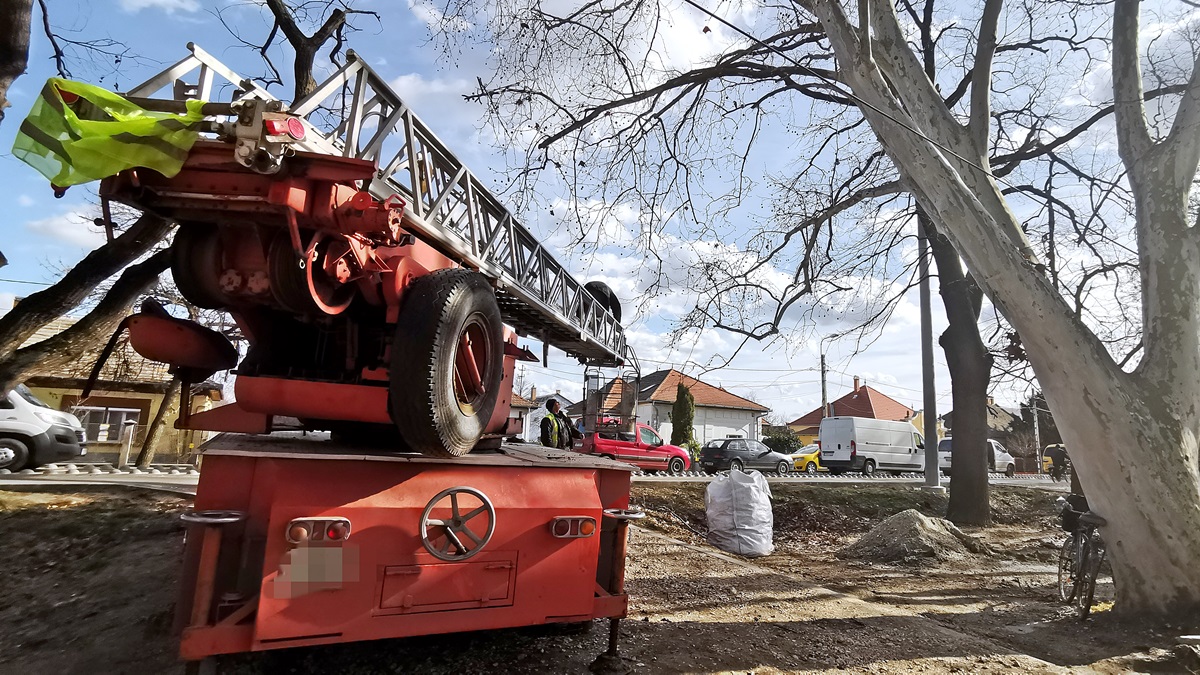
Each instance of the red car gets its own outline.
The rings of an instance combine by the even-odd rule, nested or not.
[[[633,464],[645,471],[666,471],[672,474],[679,474],[691,468],[691,458],[685,449],[665,443],[661,437],[648,425],[637,423],[634,432],[621,432],[613,428],[585,434],[579,452],[596,454]]]

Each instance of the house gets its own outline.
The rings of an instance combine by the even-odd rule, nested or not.
[[[917,411],[915,415],[910,421],[915,428],[923,435],[925,434],[924,419],[925,421],[924,410]],[[938,438],[941,439],[947,437],[947,431],[942,418],[938,417],[936,426]]]
[[[523,426],[527,421],[529,415],[536,406],[534,402],[525,398],[515,391],[511,395],[511,400],[509,418],[522,420]],[[521,436],[524,437],[524,430]]]
[[[989,396],[987,400],[987,415],[988,437],[1004,444],[1014,432],[1018,431],[1022,421],[1020,416],[996,404],[993,397]],[[953,410],[944,414],[940,418],[949,434],[953,435]]]
[[[552,394],[538,395],[536,386],[532,386],[528,402],[533,405],[525,419],[523,438],[527,441],[535,443],[540,442],[540,430],[541,420],[547,415],[546,403],[554,398],[565,411],[575,403],[561,394],[561,390],[557,390]]]
[[[85,399],[81,398],[82,391],[104,345],[102,341],[66,366],[35,370],[25,383],[36,396],[51,407],[75,414],[84,426],[88,445],[87,461],[115,462],[120,451],[122,434],[128,426],[133,430],[130,463],[134,460],[161,405],[172,380],[166,365],[149,361],[138,355],[125,340],[120,343],[106,362],[90,395]],[[168,404],[164,425],[156,450],[155,461],[170,463],[190,461],[196,447],[208,438],[209,433],[174,429],[178,415],[179,399],[174,397]],[[216,382],[206,381],[192,387],[190,401],[192,413],[206,410],[222,399],[222,386]],[[74,324],[75,318],[64,317],[55,320],[38,330],[25,344],[31,344],[48,338]]]
[[[761,439],[761,419],[771,412],[769,408],[750,400],[686,375],[673,369],[656,372],[640,377],[636,399],[636,419],[656,429],[664,439],[670,439],[672,431],[671,411],[677,395],[678,384],[683,383],[694,398],[695,406],[693,433],[695,440],[703,444],[710,440],[735,436],[753,439]],[[615,378],[601,389],[604,396],[600,414],[616,414],[627,383],[620,378]],[[572,417],[582,414],[582,404],[567,410]]]
[[[916,414],[914,410],[877,390],[864,384],[860,384],[860,377],[854,376],[852,391],[829,404],[830,410],[825,412],[819,407],[788,424],[798,435],[804,444],[816,443],[821,419],[832,416],[846,416],[898,421],[911,421]]]

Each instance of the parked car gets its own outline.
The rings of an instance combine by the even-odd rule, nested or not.
[[[615,426],[602,427],[596,432],[586,433],[578,449],[579,452],[597,454],[633,464],[646,471],[666,471],[672,474],[678,474],[690,469],[692,464],[690,456],[686,449],[666,443],[651,426],[636,422],[634,432],[619,432]]]
[[[1000,443],[992,439],[988,439],[989,448],[988,457],[988,470],[994,472],[999,471],[1010,477],[1015,475],[1015,460]],[[938,448],[939,468],[945,476],[951,475],[951,455],[953,438],[947,438],[940,441]]]
[[[0,469],[7,469],[14,472],[24,469],[32,469],[48,463],[71,460],[87,454],[85,432],[78,418],[72,414],[55,410],[40,400],[24,385],[19,385],[12,390],[0,396]]]
[[[855,417],[830,417],[822,420],[819,429],[819,445],[821,449],[821,462],[831,473],[838,474],[853,470],[871,476],[879,469],[898,473],[912,471],[924,471],[925,463],[923,437],[909,422],[894,421]]]
[[[700,464],[707,473],[711,474],[724,470],[733,470],[756,469],[784,474],[788,473],[794,464],[790,456],[774,451],[757,440],[738,438],[726,438],[709,441],[700,450]]]
[[[791,455],[794,470],[812,474],[819,472],[828,470],[821,465],[820,460],[820,446],[816,444],[812,444],[803,447],[801,450]]]

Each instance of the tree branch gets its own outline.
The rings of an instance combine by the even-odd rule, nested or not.
[[[968,124],[968,132],[976,151],[976,156],[983,166],[987,166],[989,151],[989,124],[991,116],[990,92],[991,88],[992,63],[996,48],[996,31],[1003,0],[987,0],[983,12],[972,74],[970,116]]]
[[[151,214],[144,214],[124,232],[114,239],[91,252],[52,286],[30,295],[0,319],[0,354],[12,353],[45,324],[79,305],[102,282],[149,251],[171,231],[174,224]]]
[[[29,375],[39,370],[65,365],[74,361],[114,330],[135,300],[154,284],[158,277],[170,265],[170,250],[163,249],[142,262],[128,267],[93,310],[66,329],[51,337],[13,352],[6,358],[0,359],[0,391],[10,389]]]
[[[1140,176],[1143,159],[1153,146],[1145,117],[1144,99],[1138,48],[1139,0],[1116,0],[1114,10],[1112,71],[1118,147],[1119,153],[1132,175]]]

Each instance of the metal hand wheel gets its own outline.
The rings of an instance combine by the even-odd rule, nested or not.
[[[628,509],[605,509],[603,513],[605,517],[612,518],[619,521],[626,521],[639,520],[645,518],[646,514],[640,510]]]
[[[422,544],[429,553],[441,560],[453,562],[466,560],[480,553],[493,536],[496,518],[495,509],[489,498],[479,490],[470,487],[460,486],[446,489],[436,495],[429,501],[422,514],[420,522],[420,532]],[[482,503],[464,514],[459,506],[460,495],[469,495]],[[488,521],[485,534],[481,536],[468,524],[473,520],[486,514]],[[446,499],[451,513],[450,518],[430,518],[434,508],[446,508]],[[444,538],[440,545],[435,545],[434,540],[440,536]]]
[[[189,510],[180,514],[180,519],[187,523],[207,525],[215,525],[230,524],[242,521],[246,518],[246,513],[241,511],[229,510],[205,510],[197,511]]]

